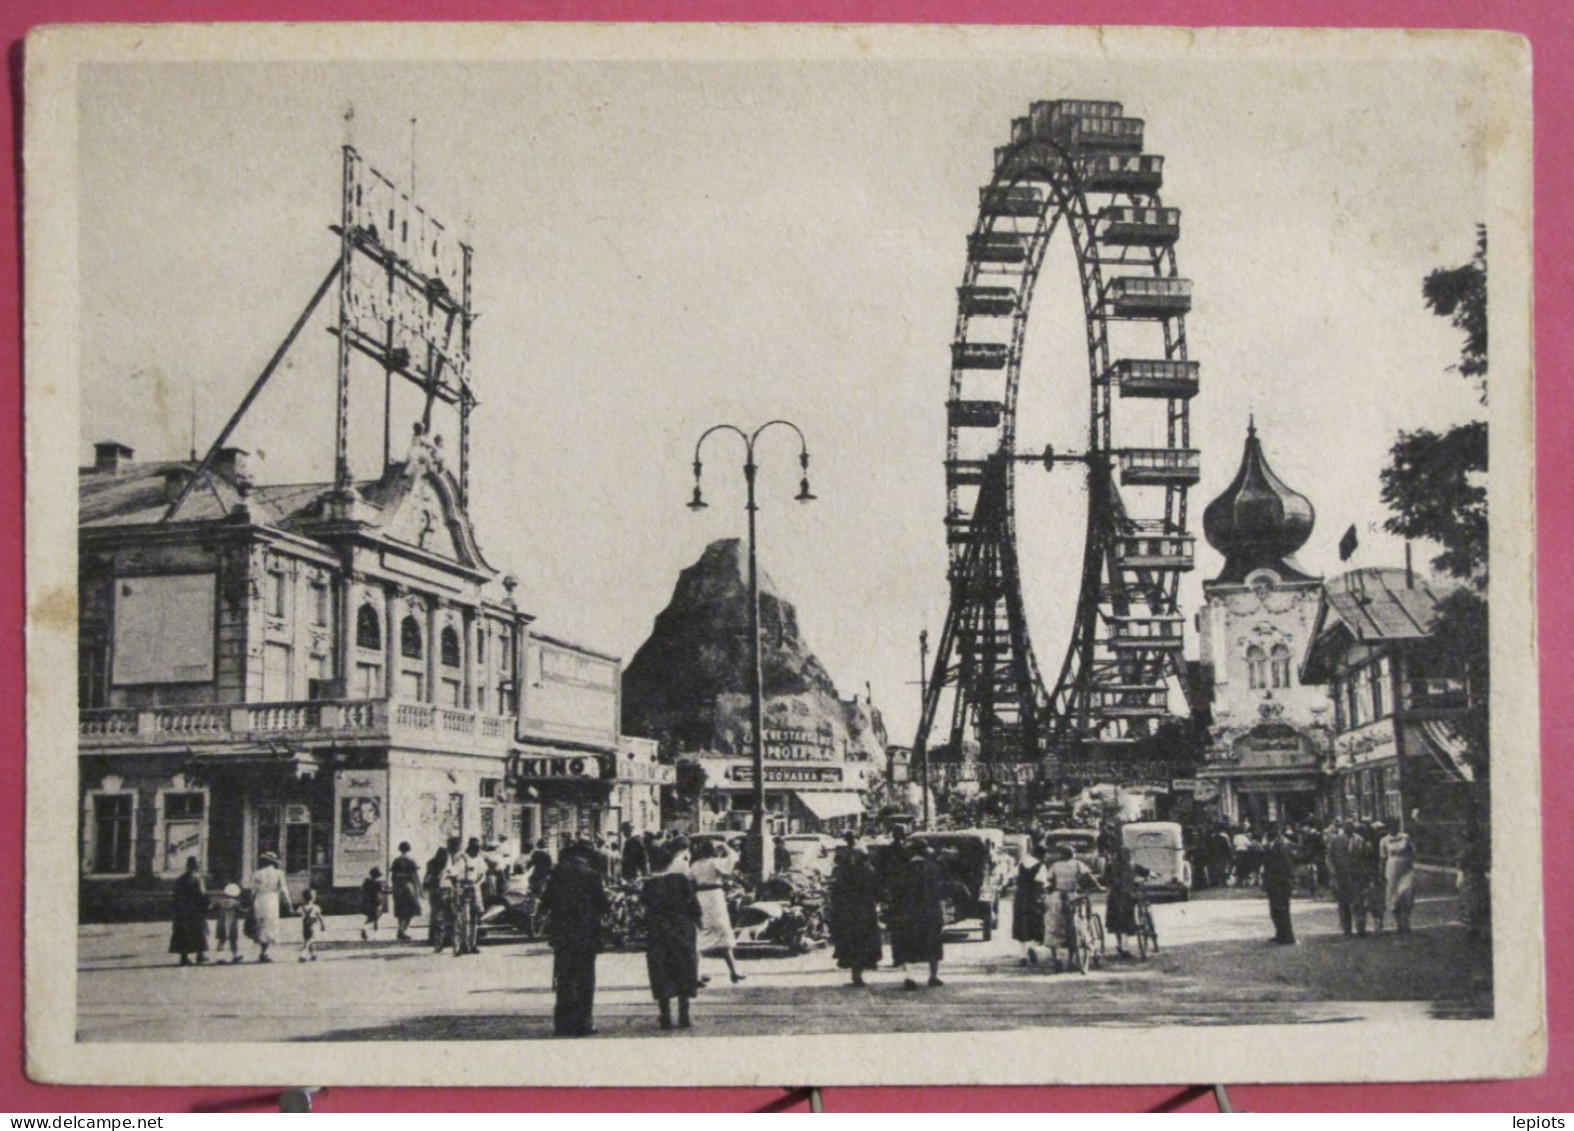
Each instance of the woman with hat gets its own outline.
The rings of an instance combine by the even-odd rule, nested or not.
[[[660,1029],[672,1029],[671,1000],[676,997],[678,1004],[677,1028],[691,1028],[690,1000],[701,987],[698,969],[698,929],[703,913],[689,869],[689,842],[681,837],[657,848],[650,862],[658,871],[643,882],[642,898],[646,911],[647,942],[646,951],[647,968],[652,994],[658,1005]]]
[[[275,853],[268,851],[261,854],[259,867],[252,879],[253,902],[252,911],[256,924],[256,940],[260,947],[259,962],[268,963],[273,961],[268,955],[268,947],[279,940],[279,922],[282,914],[290,913],[293,909],[288,892],[284,874],[279,867],[279,858]]]
[[[172,931],[169,951],[179,955],[180,966],[190,966],[192,954],[199,965],[207,962],[208,938],[208,900],[200,872],[200,866],[196,857],[187,857],[184,873],[175,881],[172,899]]]

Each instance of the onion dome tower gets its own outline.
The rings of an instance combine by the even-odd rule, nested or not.
[[[1250,421],[1241,465],[1231,484],[1204,510],[1203,527],[1208,543],[1226,558],[1224,568],[1213,584],[1242,584],[1253,571],[1270,569],[1284,580],[1312,580],[1290,557],[1309,539],[1316,519],[1311,500],[1289,488],[1272,470],[1264,457],[1254,421]]]

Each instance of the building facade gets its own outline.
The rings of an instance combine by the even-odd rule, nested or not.
[[[834,725],[814,708],[808,697],[781,696],[770,699],[765,706],[764,771],[767,828],[773,834],[812,832],[834,833],[858,828],[866,812],[874,763],[865,749],[837,731]],[[697,757],[706,774],[699,811],[701,830],[745,830],[751,827],[754,801],[754,770],[747,728],[737,730],[736,721],[747,709],[747,696],[722,696],[716,710],[718,734],[733,738],[722,751],[705,751]]]
[[[440,442],[417,431],[407,457],[346,491],[327,484],[264,486],[253,483],[243,451],[225,449],[199,477],[196,462],[137,462],[128,446],[105,442],[80,475],[79,771],[81,807],[81,912],[84,918],[163,914],[169,884],[194,856],[211,886],[247,880],[265,851],[277,855],[293,890],[315,887],[334,905],[407,840],[420,860],[453,837],[526,841],[566,832],[600,831],[616,789],[645,790],[660,784],[618,732],[619,661],[531,633],[532,618],[515,604],[515,584],[483,559]],[[563,758],[538,772],[532,760]]]
[[[1302,678],[1325,684],[1335,707],[1329,809],[1336,818],[1365,822],[1380,820],[1392,827],[1402,823],[1415,834],[1418,853],[1429,859],[1454,862],[1462,850],[1476,777],[1459,722],[1471,699],[1463,672],[1433,644],[1432,631],[1438,617],[1438,596],[1430,585],[1402,569],[1359,569],[1339,576],[1326,584],[1302,662]]]
[[[1322,580],[1303,571],[1291,556],[1310,538],[1316,515],[1310,501],[1284,484],[1269,467],[1254,425],[1250,425],[1240,468],[1230,486],[1204,510],[1204,534],[1226,561],[1222,571],[1204,584],[1205,602],[1198,616],[1201,661],[1211,690],[1211,717],[1204,765],[1198,773],[1195,798],[1230,823],[1316,820],[1324,816],[1334,723],[1333,706],[1325,688],[1302,680],[1299,662],[1311,638],[1322,595]]]

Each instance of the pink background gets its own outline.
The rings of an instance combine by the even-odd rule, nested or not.
[[[1574,721],[1574,700],[1558,691],[1569,684],[1574,651],[1553,627],[1574,616],[1566,586],[1574,579],[1569,479],[1574,473],[1574,445],[1562,442],[1574,412],[1574,387],[1566,379],[1574,349],[1574,231],[1563,194],[1574,180],[1574,12],[1564,0],[1113,0],[1095,5],[1056,0],[880,0],[860,5],[838,0],[592,0],[584,3],[412,0],[9,0],[0,7],[0,31],[9,52],[5,98],[13,126],[0,185],[0,212],[17,216],[0,234],[0,421],[0,679],[9,709],[0,716],[0,856],[15,865],[0,872],[0,1107],[15,1112],[267,1110],[273,1099],[259,1089],[142,1089],[39,1086],[27,1080],[22,1067],[21,919],[24,773],[20,258],[21,39],[31,27],[44,23],[272,20],[613,20],[1127,24],[1485,28],[1514,31],[1530,38],[1535,64],[1536,336],[1539,477],[1539,590],[1542,650],[1544,855],[1558,873],[1574,851],[1574,831],[1563,817],[1574,805],[1574,769],[1557,756]],[[1574,893],[1554,882],[1546,891],[1549,1068],[1544,1077],[1518,1081],[1427,1085],[1237,1087],[1229,1093],[1237,1110],[1569,1111],[1574,1108],[1574,934]],[[345,1088],[320,1098],[321,1110],[664,1110],[747,1111],[784,1098],[773,1089],[407,1090]],[[834,1089],[824,1095],[826,1111],[933,1110],[1069,1111],[1140,1110],[1181,1100],[1177,1087],[1055,1088]],[[1188,1099],[1184,1110],[1210,1110],[1214,1101],[1207,1093]]]

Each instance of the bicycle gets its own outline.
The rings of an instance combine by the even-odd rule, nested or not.
[[[1066,902],[1066,910],[1071,919],[1071,929],[1068,933],[1070,956],[1072,962],[1082,974],[1086,975],[1090,967],[1101,967],[1105,949],[1105,936],[1102,918],[1093,910],[1090,895],[1080,894],[1070,897]]]
[[[1137,896],[1134,916],[1137,928],[1136,932],[1139,952],[1139,957],[1145,960],[1150,950],[1156,955],[1159,949],[1158,938],[1148,902],[1139,891]]]
[[[481,910],[477,885],[465,882],[455,894],[454,903],[454,921],[452,933],[453,956],[457,957],[466,954],[475,954],[479,952],[478,939]]]

